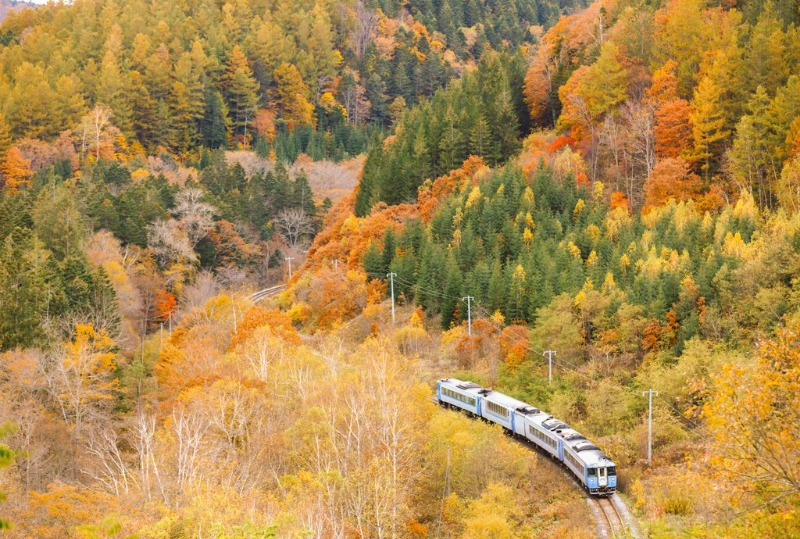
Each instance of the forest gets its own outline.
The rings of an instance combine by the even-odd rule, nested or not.
[[[10,11],[0,23],[0,538],[152,539],[597,537],[598,529],[583,494],[552,462],[505,437],[500,429],[436,407],[430,399],[436,379],[458,376],[546,409],[597,443],[618,465],[619,490],[645,538],[794,538],[800,534],[800,12],[794,1],[601,0],[591,3],[543,0],[185,0],[78,0]],[[652,462],[648,462],[648,401],[642,392],[654,391]],[[286,287],[265,299],[252,293],[284,283]],[[555,350],[552,384],[544,351]]]

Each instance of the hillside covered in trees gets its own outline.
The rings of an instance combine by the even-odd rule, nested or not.
[[[522,88],[485,56],[483,69],[438,92],[431,102],[402,117],[393,136],[370,151],[356,196],[332,210],[327,227],[310,249],[311,265],[320,278],[297,282],[296,293],[314,327],[324,328],[343,316],[370,315],[356,303],[330,305],[314,288],[331,286],[329,271],[314,269],[339,260],[388,288],[390,271],[399,303],[420,306],[430,327],[438,326],[458,343],[460,375],[536,403],[599,440],[629,474],[623,479],[653,536],[790,537],[797,533],[799,497],[793,470],[797,468],[798,420],[793,405],[797,359],[798,169],[797,14],[791,4],[753,3],[720,6],[677,0],[660,4],[601,2],[560,20],[534,47]],[[660,390],[655,413],[657,457],[652,468],[643,464],[645,403],[641,391]],[[557,384],[548,387],[543,350],[557,350]],[[492,144],[513,143],[503,156],[477,142],[485,127]],[[686,491],[685,484],[715,485],[731,494]],[[497,122],[497,95],[515,116]],[[473,336],[465,335],[468,296],[472,297]],[[495,125],[482,125],[481,115],[491,109]],[[514,106],[521,89],[528,110]],[[513,72],[513,61],[500,61]]]
[[[116,2],[112,0],[81,0],[68,5],[52,5],[11,14],[0,30],[0,99],[3,117],[0,130],[15,138],[40,139],[50,143],[61,135],[81,139],[83,149],[92,114],[100,109],[126,142],[120,152],[136,154],[165,149],[181,157],[201,146],[212,148],[257,145],[265,157],[272,151],[293,159],[301,151],[316,157],[354,154],[362,152],[372,131],[384,129],[407,108],[427,98],[478,59],[486,48],[513,50],[536,39],[532,27],[555,22],[564,5],[536,0],[493,1],[481,0],[408,3],[347,1],[319,2],[244,1],[223,3],[196,1],[184,3]]]
[[[579,2],[463,0],[405,1],[79,1],[14,12],[0,27],[0,499],[0,537],[67,538],[448,537],[597,537],[584,497],[551,463],[507,439],[499,430],[437,408],[429,400],[434,379],[453,375],[495,388],[547,410],[598,443],[618,464],[620,489],[648,537],[794,538],[800,534],[800,352],[800,191],[799,15],[793,2],[733,2],[600,0],[583,9]],[[653,463],[647,463],[648,389],[655,389]],[[250,293],[285,281],[283,292],[257,302]],[[548,383],[544,350],[555,350],[553,384]]]
[[[800,15],[793,3],[751,2],[707,6],[699,0],[683,0],[652,4],[613,0],[594,3],[584,11],[564,17],[543,35],[531,56],[524,84],[527,112],[517,107],[518,84],[506,90],[498,79],[487,86],[508,102],[505,113],[498,113],[499,101],[448,111],[444,103],[466,103],[460,84],[443,91],[430,108],[423,107],[400,122],[398,139],[383,149],[374,148],[366,165],[358,214],[364,215],[375,202],[411,201],[423,180],[444,174],[470,155],[479,155],[492,164],[497,163],[497,150],[478,143],[485,128],[496,145],[518,129],[523,136],[534,130],[528,142],[542,151],[534,157],[569,158],[576,152],[580,156],[574,173],[603,182],[609,192],[623,192],[635,210],[659,205],[670,198],[695,200],[705,208],[719,208],[735,199],[741,190],[751,191],[761,207],[796,209],[798,132],[800,50],[797,25]],[[419,169],[397,175],[393,155]],[[383,192],[381,186],[392,174],[399,177],[391,192]],[[460,137],[447,136],[447,126],[459,126]],[[507,124],[508,135],[500,128]]]

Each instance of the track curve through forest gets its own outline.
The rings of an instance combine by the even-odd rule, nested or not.
[[[543,451],[537,446],[528,440],[514,436],[509,432],[504,430],[505,434],[514,441],[537,453],[542,459],[558,469],[565,477],[569,481],[584,494],[590,511],[597,525],[598,537],[605,539],[621,539],[625,538],[640,539],[641,535],[636,522],[625,501],[616,493],[606,498],[593,497],[588,495],[583,487],[573,475],[569,473],[562,463]],[[431,396],[431,400],[437,404],[439,403],[435,396]],[[460,413],[456,410],[449,410],[455,413]]]

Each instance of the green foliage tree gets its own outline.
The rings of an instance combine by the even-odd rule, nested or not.
[[[231,53],[226,70],[225,91],[229,106],[229,113],[234,134],[242,136],[245,143],[248,139],[248,127],[250,127],[258,105],[258,84],[253,77],[253,73],[244,54],[237,45]]]

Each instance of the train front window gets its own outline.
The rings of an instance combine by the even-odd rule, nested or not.
[[[596,477],[597,473],[597,469],[595,468],[589,468],[588,471],[588,476],[591,477]]]
[[[610,476],[616,476],[616,470],[615,466],[612,466],[607,468],[609,477]]]

